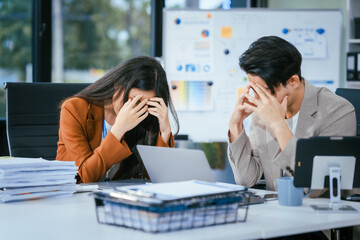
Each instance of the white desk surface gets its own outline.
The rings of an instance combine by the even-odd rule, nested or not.
[[[305,199],[302,207],[289,207],[279,206],[277,201],[270,201],[264,204],[250,205],[246,222],[233,223],[164,233],[147,233],[137,230],[102,224],[97,223],[94,198],[87,193],[79,193],[70,198],[36,200],[23,202],[0,204],[0,239],[22,239],[51,240],[83,239],[90,240],[139,239],[143,240],[150,239],[162,240],[181,239],[191,240],[232,239],[248,239],[269,238],[284,235],[289,235],[328,229],[351,226],[360,224],[360,204],[353,202],[346,202],[356,208],[359,212],[355,213],[317,213],[309,206],[313,204],[327,204],[330,199]]]

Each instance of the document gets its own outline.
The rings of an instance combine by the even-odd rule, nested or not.
[[[6,157],[4,158],[0,158],[0,202],[21,201],[19,200],[35,199],[47,197],[71,196],[76,190],[76,181],[75,177],[77,173],[77,168],[74,162],[55,161],[51,161],[40,158],[20,158]]]
[[[157,199],[164,200],[173,200],[192,197],[196,197],[217,194],[227,193],[247,189],[243,187],[231,184],[215,183],[208,182],[195,180],[190,181],[172,182],[166,183],[148,184],[120,187],[116,188],[116,190],[141,196],[151,196]]]
[[[10,157],[8,158],[0,158],[0,174],[3,174],[7,172],[9,172],[30,171],[35,169],[36,171],[43,170],[58,170],[62,169],[67,170],[76,170],[77,168],[74,162],[70,161],[61,161],[55,160],[51,161],[41,158],[14,158]]]
[[[28,187],[6,188],[0,189],[0,202],[8,202],[29,199],[42,198],[47,197],[64,196],[71,195],[75,192],[76,188],[75,184],[65,184],[63,185],[48,186]]]
[[[73,193],[72,192],[64,191],[50,191],[46,192],[36,192],[34,193],[32,192],[24,194],[8,195],[4,195],[0,197],[1,202],[5,203],[10,202],[25,200],[32,200],[44,198],[66,197],[68,197],[72,196]]]

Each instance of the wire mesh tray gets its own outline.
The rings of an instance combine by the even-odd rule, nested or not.
[[[214,225],[246,221],[249,202],[250,192],[244,190],[221,194],[217,194],[169,201],[165,201],[149,198],[138,198],[125,193],[112,190],[113,191],[102,191],[94,193],[96,207],[97,219],[99,223],[121,226],[142,230],[146,232],[164,232],[202,227]]]

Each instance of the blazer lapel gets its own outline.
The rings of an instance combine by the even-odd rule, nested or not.
[[[318,110],[318,105],[317,90],[315,86],[314,86],[306,80],[305,81],[305,91],[303,100],[300,109],[298,121],[295,136],[298,138],[306,138],[310,137],[314,135],[315,124],[315,116]]]
[[[92,149],[93,150],[99,146],[101,141],[102,136],[103,114],[103,108],[89,103],[88,108],[87,120],[86,125],[86,129],[88,137],[88,139]]]

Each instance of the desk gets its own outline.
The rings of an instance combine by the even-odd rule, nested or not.
[[[79,193],[69,198],[39,200],[4,204],[0,204],[0,239],[18,239],[55,240],[79,239],[94,240],[135,239],[178,240],[182,239],[186,240],[237,239],[252,239],[276,237],[283,235],[289,235],[328,229],[346,227],[360,224],[360,213],[317,213],[309,206],[313,204],[323,204],[328,203],[329,199],[304,199],[304,205],[300,207],[289,207],[279,206],[277,201],[270,201],[264,204],[253,205],[249,207],[248,217],[246,222],[233,223],[194,229],[154,234],[126,228],[101,224],[97,223],[94,198],[86,193]],[[360,211],[360,203],[350,202],[353,207]]]

